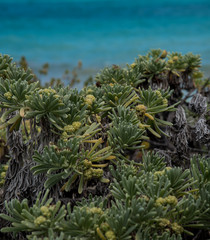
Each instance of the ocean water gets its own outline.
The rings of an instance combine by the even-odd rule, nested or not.
[[[25,56],[31,68],[37,73],[39,68],[47,61],[50,65],[49,77],[60,77],[65,69],[72,69],[80,59],[83,64],[83,69],[80,73],[83,81],[90,75],[94,75],[99,69],[112,64],[121,64],[132,63],[135,58],[140,54],[144,54],[151,49],[158,48],[185,53],[190,52],[201,55],[205,72],[210,74],[209,65],[210,67],[210,0],[138,0],[55,0],[50,1],[38,0],[0,0],[0,53],[12,55],[15,61],[19,61],[21,56]],[[46,77],[41,81],[47,81]]]

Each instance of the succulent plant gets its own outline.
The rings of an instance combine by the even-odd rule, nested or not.
[[[96,151],[97,147],[103,142],[101,138],[95,141],[91,140],[85,140],[85,142],[96,142],[90,150],[83,150],[79,153],[80,146],[81,140],[77,138],[72,138],[69,140],[64,142],[60,140],[57,145],[53,145],[45,148],[42,154],[35,152],[35,155],[33,157],[34,161],[38,163],[36,166],[32,167],[32,171],[36,174],[45,173],[47,174],[47,180],[45,183],[45,188],[50,188],[56,184],[56,183],[66,181],[61,188],[61,192],[62,190],[69,191],[73,183],[79,178],[78,188],[78,192],[82,194],[84,183],[93,178],[97,178],[104,182],[109,182],[108,179],[103,178],[103,172],[102,168],[106,167],[108,163],[101,163],[102,161],[112,159],[112,152],[110,147],[103,148],[100,150]]]
[[[0,77],[4,77],[5,72],[6,72],[8,67],[11,63],[12,62],[12,58],[8,55],[4,55],[0,54]]]
[[[196,79],[203,80],[199,73],[200,57],[192,54],[169,53],[165,50],[152,50],[145,56],[139,56],[134,62],[124,68],[114,65],[103,70],[95,78],[95,85],[88,85],[80,91],[72,88],[72,83],[65,87],[59,80],[42,87],[25,63],[19,68],[8,55],[0,56],[0,96],[2,141],[8,149],[4,151],[0,148],[0,171],[0,204],[2,204],[0,223],[2,233],[13,233],[10,238],[26,238],[30,240],[52,239],[63,240],[115,240],[140,239],[181,240],[199,237],[203,239],[209,238],[210,199],[209,154],[209,112],[208,81],[204,81],[203,85],[196,85]],[[184,97],[182,93],[183,89],[188,92]]]

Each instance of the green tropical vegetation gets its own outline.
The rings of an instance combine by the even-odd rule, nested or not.
[[[201,56],[190,53],[184,55],[175,52],[169,53],[165,50],[151,50],[146,56],[138,56],[132,64],[122,67],[115,65],[105,68],[92,79],[87,79],[81,92],[73,88],[77,74],[67,86],[59,79],[53,79],[43,87],[24,59],[16,65],[8,55],[0,55],[0,106],[1,110],[0,125],[0,199],[1,209],[0,213],[1,239],[56,240],[167,240],[210,239],[210,110],[210,80],[204,78],[200,70]],[[49,65],[44,65],[41,73],[46,73]]]

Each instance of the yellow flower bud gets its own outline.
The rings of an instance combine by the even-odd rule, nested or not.
[[[142,105],[144,104],[141,104],[137,105],[135,109],[138,111],[143,112],[147,111],[146,110],[146,106]]]
[[[5,181],[3,178],[0,182],[0,186],[3,185],[4,185]]]
[[[46,223],[46,218],[42,216],[37,217],[34,221],[34,224],[38,226],[44,223],[45,221]]]
[[[4,165],[3,169],[6,171],[7,171],[9,166],[8,165]]]
[[[92,178],[93,177],[92,168],[90,168],[84,171],[84,176],[87,180]]]
[[[7,177],[6,176],[6,172],[2,172],[0,176],[3,178]]]
[[[87,98],[86,100],[85,98],[85,103],[88,105],[92,105],[93,101],[92,100]]]
[[[12,93],[11,92],[6,92],[4,95],[9,101],[12,97]]]
[[[96,119],[98,123],[101,123],[101,117],[100,116],[96,114]]]
[[[85,103],[88,105],[92,105],[92,103],[96,100],[94,96],[90,94],[86,96],[85,99]]]
[[[167,197],[163,198],[161,197],[156,200],[156,205],[159,206],[168,205],[166,204],[175,205],[173,206],[177,205],[178,201],[176,197],[171,195],[170,195]],[[155,173],[160,172],[162,174],[161,172],[164,172],[164,170],[162,171],[158,171]]]
[[[166,202],[171,205],[177,205],[178,201],[176,197],[171,195],[169,195],[169,196],[165,198]]]
[[[161,206],[165,204],[165,202],[164,198],[160,197],[156,200],[156,205],[159,206]]]
[[[183,227],[179,225],[175,222],[171,224],[171,227],[172,229],[175,233],[180,234],[184,231]]]
[[[164,97],[162,101],[164,105],[168,105],[168,100],[165,98]]]
[[[99,178],[103,176],[103,170],[99,168],[100,169],[92,169],[92,173],[93,177]]]
[[[135,68],[136,64],[137,63],[133,63],[129,66],[131,66],[131,68]]]
[[[62,134],[62,138],[64,138],[64,139],[69,137],[70,136],[66,133],[68,132],[63,132]]]
[[[113,231],[110,230],[106,232],[105,235],[107,239],[108,240],[116,240],[116,237]]]
[[[73,122],[72,125],[76,130],[80,128],[81,124],[80,122]]]
[[[193,78],[197,78],[195,79],[199,78],[203,78],[203,73],[202,72],[196,71],[197,72],[193,72]]]
[[[162,95],[160,91],[158,90],[155,91],[155,92],[158,97],[162,97]]]
[[[146,141],[143,141],[141,144],[141,146],[145,149],[149,149],[150,147],[150,143]]]
[[[87,167],[91,167],[92,166],[92,162],[86,159],[83,161],[84,166]]]
[[[64,127],[64,131],[69,132],[74,132],[75,130],[74,126],[72,125],[68,125]]]
[[[94,91],[92,89],[88,89],[87,92],[88,93],[92,93]]]
[[[168,227],[166,226],[170,225],[170,221],[168,219],[164,218],[161,218],[157,221],[159,221],[159,226],[164,227]]]
[[[49,217],[50,216],[50,212],[48,207],[46,206],[42,206],[40,209],[41,211],[44,216]]]
[[[94,208],[90,208],[89,211],[94,214],[98,214],[102,215],[104,213],[101,208],[93,207]]]
[[[158,171],[154,172],[154,176],[157,177],[157,176],[161,176],[165,173],[164,169],[163,171]]]
[[[160,58],[166,58],[167,54],[167,51],[165,50],[163,50],[161,55]]]
[[[176,61],[180,58],[178,56],[174,56],[173,59],[175,61]]]

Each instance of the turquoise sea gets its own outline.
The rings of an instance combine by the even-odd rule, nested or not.
[[[54,0],[50,1],[38,0],[0,0],[0,53],[12,55],[15,61],[19,61],[21,56],[25,56],[31,68],[37,72],[41,65],[47,62],[50,64],[50,76],[60,77],[65,69],[72,69],[80,59],[83,63],[83,69],[80,74],[82,80],[86,79],[90,74],[94,75],[99,69],[112,64],[122,64],[131,63],[140,54],[144,54],[149,50],[153,48],[158,48],[185,53],[190,52],[201,55],[205,73],[210,75],[210,71],[208,67],[210,64],[210,0],[130,0]]]

